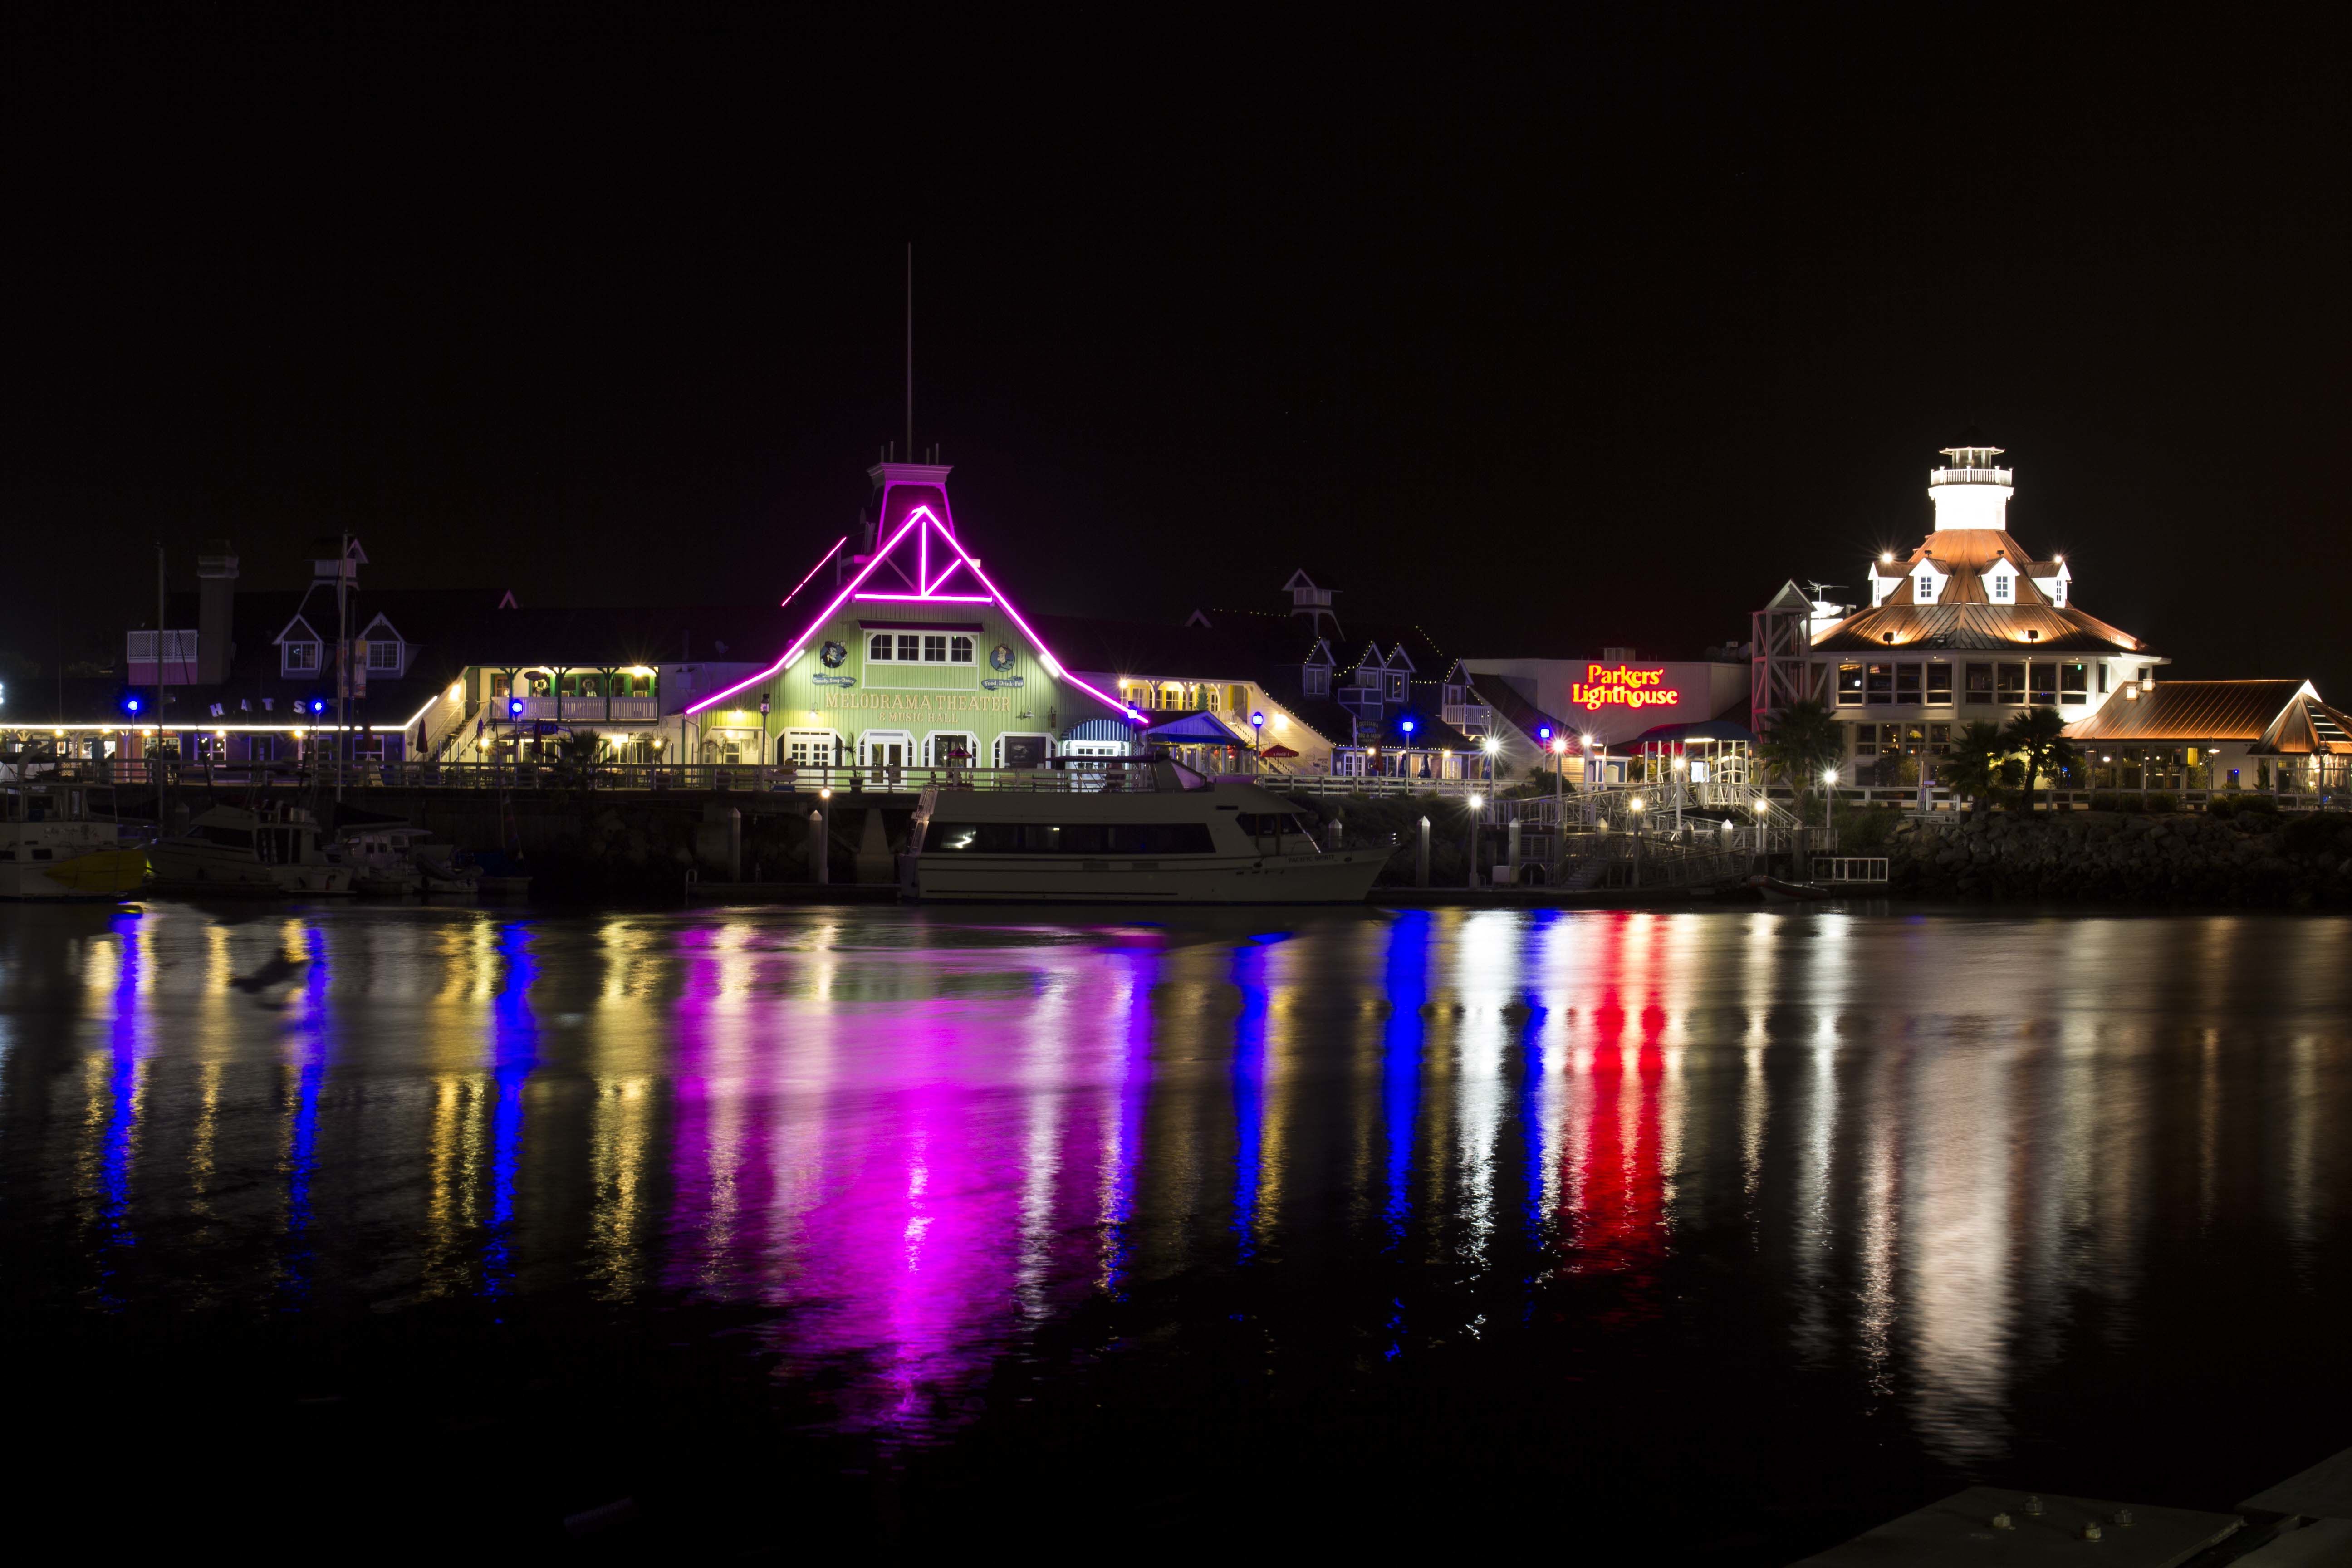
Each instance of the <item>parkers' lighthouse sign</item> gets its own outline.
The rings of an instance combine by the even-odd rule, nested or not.
[[[1644,668],[1591,663],[1586,666],[1584,679],[1570,683],[1570,703],[1596,713],[1605,707],[1645,708],[1679,706],[1682,700],[1681,689],[1666,684],[1664,667]]]

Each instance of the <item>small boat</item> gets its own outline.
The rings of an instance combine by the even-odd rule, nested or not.
[[[149,853],[157,888],[164,890],[273,895],[347,894],[352,890],[352,869],[308,809],[289,804],[265,802],[253,808],[215,805],[196,816],[187,834],[161,839]]]
[[[433,842],[430,830],[404,825],[355,829],[345,833],[341,845],[344,858],[352,865],[353,890],[362,896],[396,897],[415,894],[471,894],[478,891],[482,875],[477,867],[463,862],[457,847]]]
[[[0,900],[28,901],[117,900],[140,889],[147,875],[147,849],[142,843],[123,838],[115,821],[91,814],[89,788],[73,781],[34,779],[12,783],[0,792]]]
[[[1748,885],[1759,892],[1766,902],[1812,902],[1828,900],[1840,896],[1829,889],[1806,883],[1797,883],[1764,874],[1749,877]]]
[[[901,894],[922,901],[1029,901],[1067,903],[1360,903],[1392,852],[1386,847],[1326,851],[1297,805],[1254,784],[1212,781],[1163,757],[1127,767],[1117,788],[1001,792],[929,789],[920,797],[899,867]]]

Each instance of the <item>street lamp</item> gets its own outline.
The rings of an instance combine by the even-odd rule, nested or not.
[[[1833,834],[1832,809],[1832,793],[1838,778],[1838,770],[1832,766],[1822,770],[1822,778],[1824,788],[1824,823],[1825,834]]]

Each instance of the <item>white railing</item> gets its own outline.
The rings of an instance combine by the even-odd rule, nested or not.
[[[1930,485],[1984,483],[2007,486],[2011,484],[2012,470],[2000,468],[1944,468],[1931,471]]]
[[[1448,704],[1442,707],[1441,717],[1444,722],[1466,735],[1481,735],[1493,727],[1493,708],[1486,704]]]
[[[1812,881],[1821,884],[1864,883],[1885,883],[1888,879],[1889,859],[1885,858],[1833,857],[1815,857],[1812,862]]]

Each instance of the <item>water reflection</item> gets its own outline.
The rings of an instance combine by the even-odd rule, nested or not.
[[[0,976],[0,1147],[11,1226],[80,1237],[61,1289],[316,1306],[583,1288],[606,1300],[689,1299],[759,1306],[782,1375],[824,1384],[845,1426],[917,1434],[952,1428],[1000,1358],[1091,1299],[1222,1277],[1312,1281],[1390,1362],[1493,1332],[1505,1317],[1630,1339],[1733,1279],[1780,1359],[1852,1377],[1932,1456],[1980,1470],[2011,1447],[2018,1388],[2091,1338],[2130,1344],[2158,1233],[2274,1237],[2298,1290],[2316,1290],[2347,1169],[2326,1128],[2348,1108],[2344,921],[2025,920],[1768,913],[1345,913],[1270,931],[1223,920],[1087,928],[961,923],[898,910],[557,920],[469,911],[346,910],[228,924],[162,905],[142,915],[30,910],[10,921]],[[311,961],[280,1007],[231,996],[224,982],[281,948]]]

